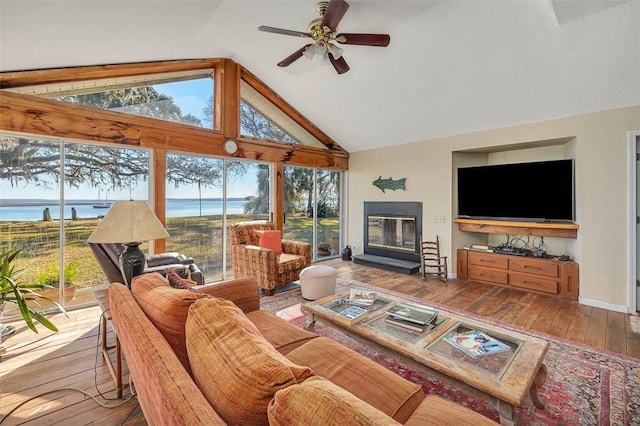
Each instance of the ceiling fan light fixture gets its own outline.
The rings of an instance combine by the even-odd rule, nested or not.
[[[303,56],[310,61],[312,61],[315,55],[315,50],[314,45],[311,45],[303,51]]]
[[[314,46],[315,52],[316,54],[320,55],[324,55],[327,51],[327,47],[326,43],[321,41],[317,41]]]
[[[343,49],[331,43],[328,43],[328,49],[333,58],[337,60],[338,59],[342,56],[343,50]]]
[[[320,56],[320,65],[325,66],[330,64],[329,54],[326,52]]]

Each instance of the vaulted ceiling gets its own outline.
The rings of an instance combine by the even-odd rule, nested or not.
[[[228,57],[243,65],[349,152],[468,132],[553,119],[577,114],[640,104],[640,0],[422,0],[348,0],[351,6],[339,26],[341,32],[389,33],[392,41],[388,47],[342,46],[351,71],[339,76],[331,66],[321,66],[301,58],[285,69],[275,65],[309,41],[301,38],[258,32],[260,24],[305,32],[309,21],[316,17],[315,0],[128,0],[57,0],[0,0],[0,71],[8,71],[162,60]]]

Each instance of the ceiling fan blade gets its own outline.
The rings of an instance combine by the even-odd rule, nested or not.
[[[289,65],[298,59],[303,56],[303,52],[312,44],[307,44],[287,57],[277,64],[280,67],[285,67]]]
[[[342,0],[330,0],[326,11],[323,18],[321,25],[322,27],[326,26],[330,28],[335,31],[340,21],[341,21],[349,7],[349,5],[346,1]]]
[[[387,34],[367,34],[345,33],[341,33],[336,36],[335,40],[342,44],[361,45],[385,47],[389,45],[390,41],[390,36]]]
[[[313,37],[310,33],[291,30],[282,29],[266,26],[261,26],[257,28],[260,31],[278,34],[285,35],[295,36],[300,37]]]
[[[339,75],[345,73],[350,70],[350,68],[343,57],[342,56],[338,59],[334,59],[332,55],[330,53],[328,56],[331,63]]]

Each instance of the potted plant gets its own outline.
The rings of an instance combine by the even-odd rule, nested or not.
[[[38,332],[34,324],[34,320],[38,322],[51,331],[57,332],[58,328],[41,313],[34,309],[33,305],[39,306],[39,301],[46,301],[55,305],[61,312],[66,313],[63,307],[54,301],[40,294],[39,291],[52,287],[41,283],[27,284],[19,281],[19,277],[23,271],[16,269],[14,261],[20,250],[0,251],[0,316],[8,304],[12,303],[16,304],[23,319],[29,328],[36,333]]]
[[[39,284],[47,286],[48,289],[40,292],[39,295],[56,300],[59,294],[60,281],[59,264],[51,264],[44,270],[38,272],[37,281]],[[76,288],[72,283],[78,275],[78,263],[77,259],[64,263],[64,278],[65,286],[63,290],[63,299],[65,304],[66,304],[72,301],[74,297]]]

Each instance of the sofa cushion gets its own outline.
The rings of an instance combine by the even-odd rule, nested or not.
[[[381,411],[357,398],[351,393],[320,377],[312,377],[300,384],[293,385],[278,391],[268,407],[269,425],[280,425],[284,426],[299,425],[400,425]]]
[[[281,234],[281,230],[259,230],[255,231],[259,238],[259,247],[266,248],[272,250],[277,254],[280,254],[282,251]]]
[[[401,377],[368,358],[330,339],[318,337],[287,353],[286,357],[294,363],[312,368],[317,375],[325,378],[348,391],[369,404],[379,409],[400,423],[404,423],[418,406],[425,397],[420,386]]]
[[[294,364],[277,351],[260,333],[253,323],[232,302],[221,299],[202,299],[195,302],[190,309],[186,324],[186,344],[194,379],[215,410],[226,422],[234,424],[267,424],[267,406],[277,391],[293,384],[299,383],[315,374],[311,369]]]
[[[456,426],[460,425],[477,426],[496,426],[498,423],[466,407],[433,394],[429,394],[406,422],[406,426],[436,425],[441,426]]]
[[[305,257],[298,255],[286,253],[281,253],[278,259],[277,268],[278,274],[284,274],[289,272],[296,271],[303,269],[307,265]]]
[[[270,312],[262,310],[257,310],[245,314],[258,329],[268,342],[274,346],[280,353],[285,354],[300,346],[309,340],[318,337],[318,335],[303,329],[285,320]]]
[[[207,295],[187,290],[171,288],[168,281],[158,273],[148,273],[133,278],[131,291],[136,301],[150,320],[162,334],[174,350],[177,356],[187,371],[191,371],[185,343],[185,324],[189,308],[196,300],[209,297]]]

